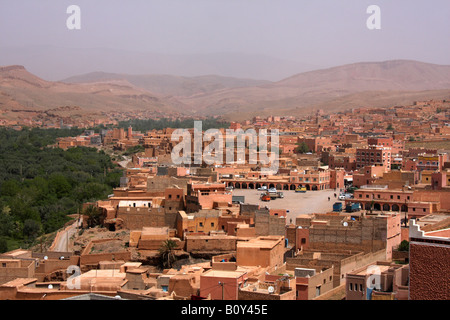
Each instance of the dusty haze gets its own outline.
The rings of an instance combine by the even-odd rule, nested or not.
[[[381,9],[381,30],[367,30],[367,7],[376,2],[363,0],[336,1],[332,0],[303,1],[299,0],[137,0],[130,1],[106,0],[39,0],[2,0],[0,4],[0,65],[24,65],[29,71],[46,80],[60,80],[73,76],[97,71],[115,73],[140,74],[166,74],[189,77],[214,74],[223,76],[275,81],[303,72],[358,62],[381,61],[403,59],[446,65],[450,64],[449,34],[450,26],[450,4],[448,0],[395,0],[376,0]],[[81,30],[67,30],[67,6],[77,4],[81,9]]]

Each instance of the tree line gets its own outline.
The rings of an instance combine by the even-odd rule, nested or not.
[[[114,188],[119,186],[122,170],[117,167],[106,153],[90,147],[78,147],[65,150],[54,147],[57,137],[76,136],[82,133],[83,129],[41,129],[37,128],[29,129],[25,128],[20,131],[0,127],[0,252],[30,245],[39,235],[56,231],[71,219],[67,215],[79,212],[82,204],[86,202],[107,198]]]
[[[159,119],[136,119],[124,121],[119,121],[118,126],[121,128],[127,128],[130,126],[137,131],[144,132],[154,130],[161,130],[166,128],[187,129],[194,128],[194,123],[195,119],[185,119],[181,120],[179,119],[173,120],[165,118]],[[197,120],[202,122],[202,130],[228,128],[229,128],[230,123],[211,118],[206,119]]]

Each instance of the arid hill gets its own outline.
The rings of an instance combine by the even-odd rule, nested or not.
[[[277,82],[273,82],[215,76],[191,77],[181,77],[166,75],[136,75],[112,74],[97,72],[70,78],[60,82],[45,81],[28,72],[21,66],[0,67],[0,110],[19,108],[26,110],[45,110],[66,106],[79,106],[83,112],[149,110],[158,115],[177,114],[205,116],[221,116],[229,120],[241,120],[250,118],[256,115],[298,115],[307,114],[316,109],[322,109],[326,112],[333,112],[358,107],[383,107],[410,104],[418,100],[441,99],[450,99],[450,66],[432,64],[406,60],[358,63],[298,74]]]
[[[256,86],[270,83],[269,81],[248,79],[244,79],[211,75],[192,77],[187,77],[168,75],[134,75],[99,72],[92,73],[76,76],[61,80],[61,82],[72,83],[93,83],[117,81],[127,81],[135,86],[156,94],[167,96],[180,97],[188,97],[200,94],[208,94],[220,90],[234,88]]]
[[[298,74],[278,82],[253,87],[237,88],[192,97],[180,98],[181,102],[195,107],[198,113],[210,115],[222,114],[231,119],[237,119],[251,115],[297,115],[312,109],[322,108],[326,111],[334,111],[356,107],[379,107],[411,102],[424,99],[445,99],[450,97],[450,66],[429,64],[415,61],[398,60],[394,61],[359,63]]]
[[[95,113],[103,111],[111,111],[152,110],[156,112],[176,112],[176,108],[159,96],[137,87],[124,80],[101,83],[71,84],[60,82],[53,82],[44,80],[30,73],[22,66],[8,66],[6,67],[0,67],[0,110],[9,110],[14,109],[40,111],[57,108],[65,106],[75,106],[79,107],[79,112],[84,113]]]

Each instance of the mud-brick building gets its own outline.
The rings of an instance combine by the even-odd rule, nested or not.
[[[349,250],[366,252],[375,252],[379,250],[385,250],[387,259],[392,258],[392,250],[400,244],[401,240],[401,227],[400,222],[401,216],[397,213],[387,213],[389,214],[367,215],[354,218],[350,216],[329,215],[317,214],[309,217],[304,215],[299,217],[296,222],[297,227],[296,232],[296,236],[294,245],[296,250]]]
[[[450,268],[450,229],[445,229],[426,232],[422,231],[415,221],[411,221],[409,231],[409,243],[410,283],[409,300],[450,300],[450,276],[449,272]]]

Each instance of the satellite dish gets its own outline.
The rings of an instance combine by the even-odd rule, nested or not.
[[[48,284],[48,289],[53,289],[53,285],[51,283],[49,286]]]
[[[44,256],[44,260],[48,260],[48,256]]]
[[[348,225],[347,221],[346,223],[345,221],[343,224],[344,227],[347,227]]]
[[[273,286],[269,286],[268,288],[268,292],[271,293],[275,292],[274,291],[274,287]]]

